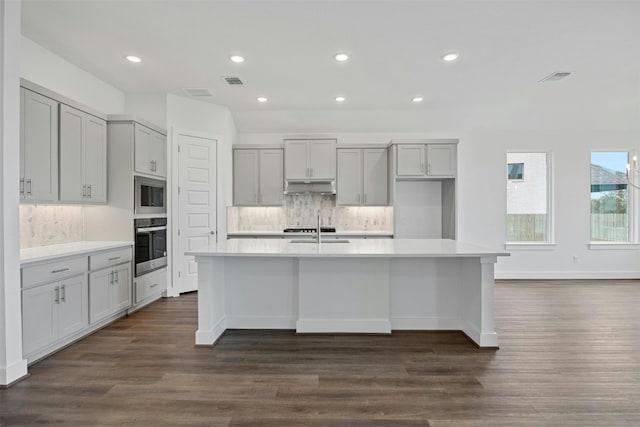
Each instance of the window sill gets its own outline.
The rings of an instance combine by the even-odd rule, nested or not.
[[[556,247],[556,243],[544,242],[508,242],[504,244],[506,250],[517,250],[515,251],[524,250],[554,250]]]
[[[618,242],[590,242],[588,246],[590,250],[640,250],[640,243]]]

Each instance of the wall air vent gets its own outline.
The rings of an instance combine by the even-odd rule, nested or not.
[[[184,88],[183,90],[189,95],[193,97],[199,97],[197,98],[208,97],[213,97],[213,93],[208,89],[206,88]]]
[[[541,82],[550,82],[559,81],[571,75],[571,72],[555,72],[538,81]]]
[[[224,77],[224,79],[229,85],[234,86],[240,86],[244,84],[240,78],[238,77]]]

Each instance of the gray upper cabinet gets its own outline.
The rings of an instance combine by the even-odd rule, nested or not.
[[[64,202],[95,203],[106,203],[107,195],[107,146],[106,121],[61,103],[60,113],[60,200]]]
[[[20,159],[20,194],[21,200],[32,202],[56,201],[58,197],[58,102],[27,89],[21,87],[21,130]]]
[[[452,178],[456,176],[456,154],[457,146],[454,144],[397,144],[397,165],[396,175],[399,177],[417,177],[440,178]]]
[[[388,204],[388,182],[387,149],[383,148],[361,149],[337,149],[337,196],[336,201],[337,205],[350,206],[382,206]]]
[[[285,180],[334,180],[336,176],[336,140],[285,140]]]
[[[136,122],[134,128],[135,135],[134,144],[134,156],[135,172],[162,177],[166,177],[166,136]]]
[[[278,206],[283,204],[283,149],[233,149],[233,156],[234,167],[233,172],[234,206]]]

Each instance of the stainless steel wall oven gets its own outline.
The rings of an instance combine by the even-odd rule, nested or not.
[[[145,218],[143,219],[134,219],[135,239],[135,277],[163,267],[167,265],[167,248],[166,244],[167,230],[167,218]]]

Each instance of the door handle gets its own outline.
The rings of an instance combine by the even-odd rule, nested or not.
[[[32,179],[29,178],[27,181],[27,194],[30,195],[32,194]]]
[[[60,300],[60,289],[57,285],[54,290],[55,295],[54,300],[56,304],[59,304]]]
[[[115,282],[119,283],[118,269],[117,271],[116,269],[115,274]]]
[[[66,301],[66,285],[62,285],[61,288],[61,301],[64,302]]]
[[[212,230],[211,232],[210,230],[210,234],[212,235],[215,235],[216,233],[216,232]]]

